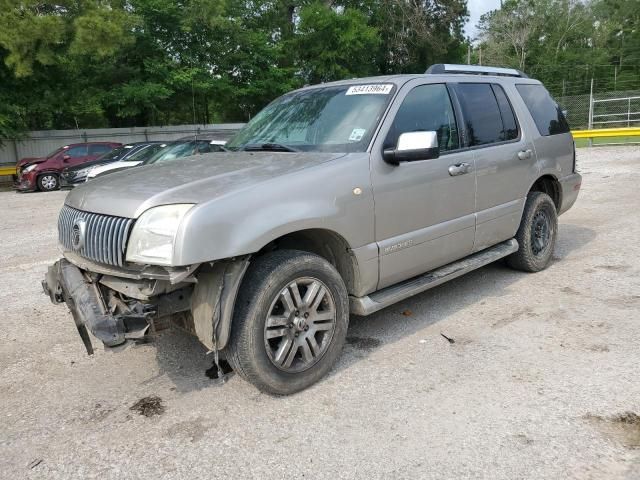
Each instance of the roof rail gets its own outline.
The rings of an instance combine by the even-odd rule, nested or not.
[[[526,74],[517,69],[496,67],[472,65],[452,64],[434,64],[427,69],[425,73],[428,74],[465,74],[488,75],[505,76],[525,78],[529,78]]]

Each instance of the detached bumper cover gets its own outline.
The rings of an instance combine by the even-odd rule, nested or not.
[[[562,202],[558,214],[562,214],[571,208],[577,199],[582,183],[582,176],[577,173],[573,173],[559,180],[562,192],[561,193]]]
[[[93,350],[87,329],[107,347],[114,347],[125,343],[128,338],[139,338],[145,334],[149,325],[144,322],[144,316],[129,317],[121,315],[113,315],[107,309],[98,285],[90,281],[80,269],[65,259],[61,259],[49,268],[42,285],[45,292],[54,304],[66,303],[74,319],[76,326],[88,353],[92,354]]]

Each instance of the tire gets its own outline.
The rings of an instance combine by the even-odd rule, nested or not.
[[[550,261],[554,250],[558,228],[557,212],[554,202],[547,194],[540,192],[530,192],[527,197],[523,215],[520,226],[515,237],[519,244],[519,250],[505,259],[508,265],[515,269],[530,272],[537,272],[546,268]]]
[[[341,352],[347,332],[349,317],[348,294],[342,278],[333,266],[321,257],[310,253],[292,250],[279,250],[257,258],[250,266],[246,273],[237,296],[230,340],[224,354],[236,373],[264,392],[276,395],[289,395],[307,388],[325,376],[333,366]]]
[[[58,175],[51,173],[44,173],[38,177],[37,182],[37,186],[40,191],[44,192],[57,190],[60,188],[60,184]]]

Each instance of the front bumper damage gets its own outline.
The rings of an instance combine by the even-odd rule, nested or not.
[[[199,339],[210,350],[220,351],[227,343],[236,294],[241,280],[248,265],[248,259],[221,262],[204,265],[196,271],[197,266],[185,269],[180,273],[172,272],[162,276],[156,268],[143,271],[119,270],[77,258],[72,254],[67,258],[62,258],[49,267],[42,284],[43,289],[54,304],[66,304],[72,314],[76,327],[88,353],[93,354],[93,347],[89,333],[102,342],[106,348],[118,348],[135,341],[146,341],[154,330],[157,321],[182,312],[188,312],[188,325],[180,325]]]
[[[45,292],[54,304],[66,303],[72,315],[81,338],[89,354],[93,354],[93,347],[88,334],[88,330],[107,347],[115,347],[123,345],[129,340],[140,340],[147,334],[152,323],[152,317],[158,314],[169,314],[189,308],[189,302],[179,301],[180,296],[184,299],[184,295],[178,295],[173,292],[164,297],[162,302],[148,303],[142,300],[123,296],[106,286],[111,279],[98,274],[92,275],[80,269],[66,259],[61,259],[49,268],[42,285]],[[170,299],[175,300],[171,305]]]

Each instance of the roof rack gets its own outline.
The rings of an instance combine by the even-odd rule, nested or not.
[[[488,75],[504,76],[525,78],[529,78],[526,74],[517,69],[496,67],[472,65],[452,64],[434,64],[427,69],[425,73],[428,74],[465,74]]]

